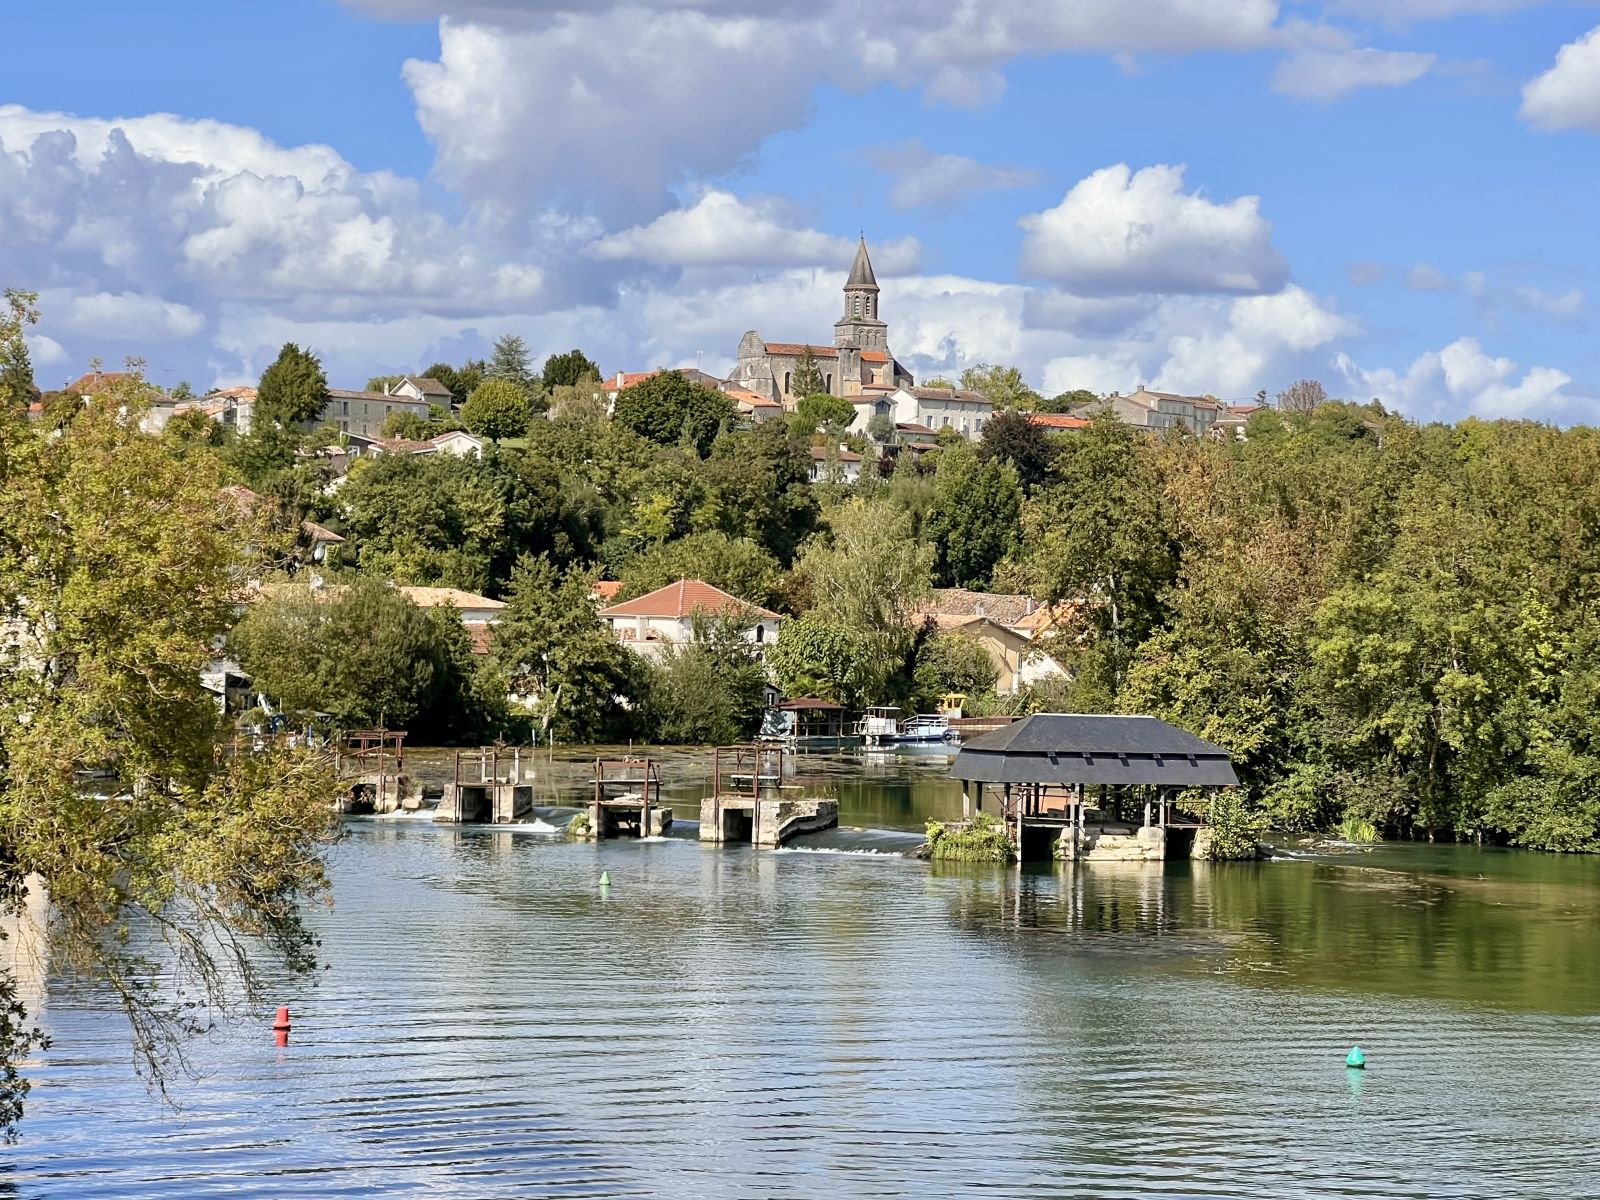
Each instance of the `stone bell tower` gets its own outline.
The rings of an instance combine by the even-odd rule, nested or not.
[[[835,344],[838,348],[887,351],[887,325],[877,317],[879,292],[863,235],[844,289],[845,313],[835,325]]]

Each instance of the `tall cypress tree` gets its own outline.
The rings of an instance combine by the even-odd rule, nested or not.
[[[259,384],[256,411],[256,422],[271,421],[287,428],[314,420],[322,413],[328,402],[328,386],[320,361],[315,354],[292,343],[283,346],[277,359],[264,371]]]

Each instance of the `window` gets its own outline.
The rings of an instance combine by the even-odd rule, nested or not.
[[[949,427],[950,423],[950,418],[947,414],[941,417],[941,427]]]
[[[786,371],[784,377],[783,390],[785,394],[789,394],[791,390],[792,373]]]
[[[754,641],[757,643],[762,643],[764,639],[764,624],[758,623],[754,629]]]
[[[831,394],[833,385],[832,374],[825,374],[825,386],[827,391]]]

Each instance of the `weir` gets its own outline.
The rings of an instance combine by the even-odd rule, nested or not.
[[[573,836],[598,840],[629,836],[638,838],[663,836],[672,824],[673,810],[662,803],[662,782],[658,764],[650,758],[614,760],[596,759],[592,781],[593,792],[586,813],[575,820],[572,829]]]
[[[421,805],[421,792],[405,772],[404,747],[407,732],[376,729],[346,733],[339,741],[334,754],[335,767],[346,780],[346,789],[339,803],[339,811],[347,813],[392,813],[404,807],[415,808]]]
[[[713,755],[712,794],[700,803],[699,839],[704,843],[721,844],[747,842],[759,848],[777,849],[799,834],[834,828],[838,822],[838,800],[798,795],[802,787],[784,782],[784,746],[756,744],[716,748]]]
[[[456,752],[452,782],[446,785],[434,817],[436,822],[504,824],[520,822],[531,813],[533,806],[533,786],[525,777],[526,764],[520,747],[509,748],[495,747],[490,749]]]

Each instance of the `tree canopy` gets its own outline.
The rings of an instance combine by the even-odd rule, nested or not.
[[[548,393],[558,387],[572,387],[586,379],[599,379],[601,374],[598,365],[577,348],[563,354],[553,354],[546,359],[542,373],[542,386]]]
[[[728,396],[694,383],[680,372],[665,369],[622,390],[617,397],[613,411],[613,420],[649,441],[662,446],[685,445],[693,447],[702,459],[709,453],[719,431],[734,416],[734,404]]]
[[[1042,398],[1025,381],[1020,370],[1013,366],[980,363],[963,370],[959,385],[964,389],[981,393],[999,410],[1012,408],[1033,409],[1039,407]]]
[[[461,422],[471,432],[496,441],[506,438],[518,438],[526,435],[530,418],[530,407],[526,392],[508,379],[493,377],[480,384],[467,400],[461,411]]]
[[[329,399],[327,380],[317,355],[292,343],[285,343],[275,361],[267,367],[260,378],[253,423],[274,423],[288,429],[315,420],[323,413]]]

